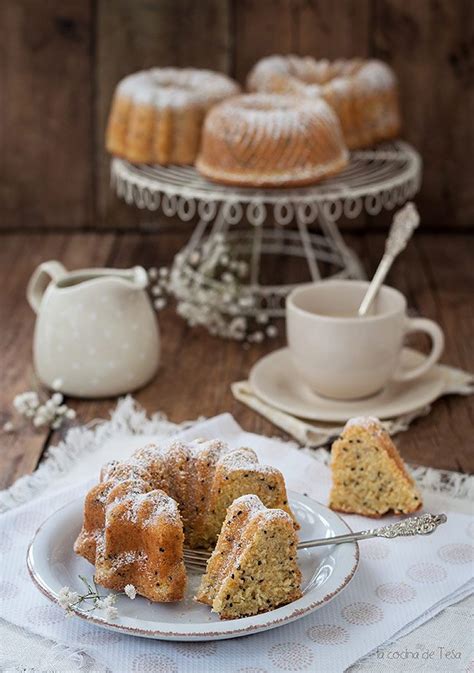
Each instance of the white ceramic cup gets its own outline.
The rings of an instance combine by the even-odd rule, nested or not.
[[[382,390],[390,380],[407,381],[422,376],[440,359],[444,345],[444,337],[441,328],[433,321],[423,318],[408,318],[406,312],[406,299],[399,291],[384,285],[379,292],[371,315],[361,318],[357,316],[357,310],[368,286],[366,281],[336,280],[317,282],[294,289],[286,299],[287,339],[293,361],[298,373],[315,393],[327,397],[342,400],[349,400],[371,396]],[[405,335],[417,331],[426,332],[432,339],[432,348],[430,353],[420,365],[408,370],[400,370],[399,361]]]

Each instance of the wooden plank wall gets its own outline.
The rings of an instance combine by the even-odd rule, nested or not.
[[[151,216],[121,204],[109,190],[108,159],[103,149],[104,130],[111,96],[117,81],[129,72],[154,65],[191,65],[224,71],[242,81],[257,58],[274,53],[298,53],[323,57],[378,56],[391,64],[399,75],[405,127],[404,136],[420,150],[425,163],[423,190],[418,200],[427,227],[467,227],[474,224],[473,120],[474,116],[474,2],[467,0],[245,0],[6,0],[0,2],[0,229],[137,228],[149,224]]]

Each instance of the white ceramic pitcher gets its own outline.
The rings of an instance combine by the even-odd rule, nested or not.
[[[145,269],[138,266],[127,270],[105,269],[86,269],[69,272],[58,261],[49,261],[41,264],[32,275],[27,290],[28,301],[37,315],[34,339],[34,361],[37,374],[42,383],[52,389],[53,382],[60,381],[60,391],[73,396],[93,398],[119,395],[140,388],[152,378],[158,368],[160,343],[157,320],[146,291],[148,279]]]

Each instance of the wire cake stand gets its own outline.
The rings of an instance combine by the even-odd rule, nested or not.
[[[184,223],[197,217],[197,224],[187,244],[174,259],[168,287],[178,300],[178,312],[192,324],[205,324],[212,333],[243,339],[248,333],[248,320],[265,325],[284,314],[285,298],[297,283],[267,284],[261,278],[263,258],[278,256],[278,265],[284,257],[296,258],[306,269],[308,281],[324,278],[364,278],[364,271],[355,253],[345,243],[336,224],[341,217],[355,219],[363,212],[372,215],[401,206],[418,192],[421,183],[422,163],[419,154],[405,141],[392,141],[371,149],[352,152],[348,167],[336,176],[310,187],[287,189],[259,189],[230,187],[209,182],[192,167],[135,165],[114,157],[111,166],[112,185],[119,197],[141,209],[160,210],[167,216],[178,216]]]

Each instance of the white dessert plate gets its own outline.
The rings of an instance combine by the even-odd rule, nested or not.
[[[104,628],[132,635],[164,640],[189,641],[215,640],[242,636],[273,628],[295,620],[321,607],[347,586],[357,570],[359,558],[357,542],[299,551],[298,558],[303,577],[303,596],[292,603],[269,612],[250,617],[222,621],[206,606],[193,601],[193,597],[200,580],[200,574],[190,574],[185,599],[180,602],[165,604],[153,603],[141,597],[131,600],[123,595],[118,596],[116,604],[120,614],[116,620],[107,620],[103,611],[86,612],[77,608],[73,609],[77,616]],[[65,585],[83,594],[84,590],[78,574],[92,578],[94,567],[73,551],[73,544],[81,528],[83,509],[83,498],[70,503],[53,514],[41,525],[29,547],[27,561],[32,579],[41,592],[53,602],[57,602],[59,590]],[[350,531],[348,525],[335,513],[309,497],[289,492],[289,502],[301,526],[300,535],[301,539],[339,535]]]
[[[282,411],[304,419],[332,422],[345,422],[352,417],[369,415],[384,419],[391,418],[413,411],[433,402],[442,393],[445,383],[441,369],[435,366],[424,375],[414,380],[405,382],[390,382],[384,390],[374,396],[352,401],[340,401],[322,397],[313,392],[298,375],[292,361],[289,349],[283,348],[273,352],[259,360],[252,368],[249,378],[250,385],[254,393],[268,404]],[[401,355],[401,368],[412,368],[422,362],[425,356],[412,349],[404,348]]]

